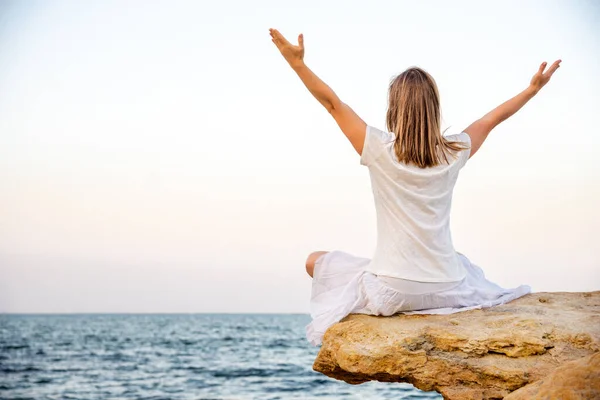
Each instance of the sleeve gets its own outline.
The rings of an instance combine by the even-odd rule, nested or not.
[[[391,140],[391,135],[387,132],[378,129],[367,124],[366,129],[364,143],[362,153],[360,159],[360,164],[366,166],[370,166],[381,156],[386,144]]]
[[[463,142],[464,143],[469,146],[469,148],[461,151],[458,162],[459,162],[459,169],[461,169],[467,162],[470,156],[471,150],[471,139],[468,133],[464,132],[461,132],[458,136],[459,141]]]

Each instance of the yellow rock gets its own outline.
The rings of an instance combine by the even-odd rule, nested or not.
[[[600,399],[599,379],[600,345],[600,292],[551,292],[531,293],[503,305],[445,315],[397,315],[389,317],[351,314],[327,330],[313,369],[326,375],[353,384],[358,384],[373,380],[388,382],[407,382],[422,390],[437,391],[449,400],[478,399],[501,399],[513,392],[515,396],[522,390],[526,397],[506,397],[509,399]],[[561,397],[582,394],[593,393],[595,397]],[[551,392],[556,379],[558,392]],[[569,386],[576,378],[572,391],[568,392]],[[558,378],[545,379],[555,372]],[[562,365],[567,366],[566,370],[556,369]],[[597,383],[586,382],[593,378]]]
[[[550,399],[573,400],[588,400],[600,398],[600,351],[590,356],[566,363],[555,369],[547,376],[535,382],[517,390],[505,397],[505,400],[541,400]]]

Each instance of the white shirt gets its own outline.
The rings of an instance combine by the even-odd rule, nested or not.
[[[469,159],[470,148],[459,152],[456,159],[450,154],[446,155],[450,164],[443,163],[434,167],[423,168],[398,162],[393,147],[394,134],[367,125],[365,141],[360,161],[361,164],[367,166],[369,170],[377,217],[377,245],[371,261],[366,270],[377,275],[423,282],[458,282],[466,276],[466,270],[453,245],[449,225],[453,189],[460,170]],[[444,136],[450,140],[471,143],[469,135],[464,132],[457,134]]]

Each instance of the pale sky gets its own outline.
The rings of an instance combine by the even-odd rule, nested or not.
[[[303,268],[307,254],[316,250],[339,250],[370,258],[376,243],[375,215],[368,171],[326,110],[313,98],[273,45],[267,29],[276,28],[293,41],[304,32],[307,65],[369,124],[385,130],[387,85],[392,77],[414,64],[433,74],[440,89],[444,128],[455,134],[494,107],[525,89],[542,61],[564,60],[549,84],[516,115],[499,126],[462,170],[454,193],[451,226],[455,248],[483,268],[488,278],[507,288],[529,283],[534,292],[600,290],[600,184],[598,111],[600,107],[600,7],[596,1],[426,1],[204,1],[0,2],[0,312],[309,312],[311,280]]]

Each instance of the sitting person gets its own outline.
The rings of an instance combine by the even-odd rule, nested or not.
[[[360,157],[360,163],[369,169],[377,218],[377,245],[372,259],[355,256],[338,250],[312,252],[306,260],[306,270],[312,278],[311,313],[312,321],[306,328],[307,339],[314,345],[319,345],[327,328],[351,313],[389,316],[397,313],[446,314],[503,304],[531,292],[531,287],[527,285],[506,289],[486,279],[483,270],[454,249],[449,224],[453,190],[461,169],[479,149],[492,129],[515,113],[547,83],[562,61],[557,59],[545,72],[546,62],[542,63],[526,89],[479,119],[458,134],[444,136],[441,130],[441,116],[438,90],[434,79],[422,68],[410,67],[393,79],[389,87],[388,106],[386,118],[387,131],[367,124],[304,64],[304,43],[302,34],[298,37],[299,45],[292,45],[276,29],[270,29],[272,40],[308,89],[333,117]]]

